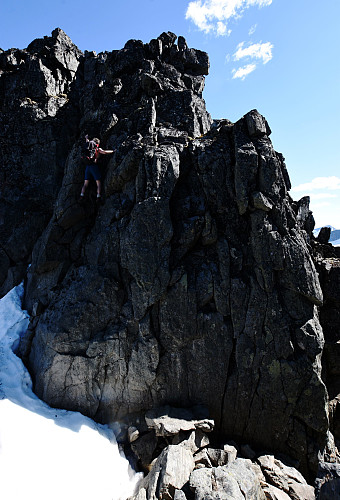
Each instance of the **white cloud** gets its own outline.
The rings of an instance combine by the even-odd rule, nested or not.
[[[261,59],[264,65],[272,59],[272,52],[273,46],[270,42],[262,43],[262,42],[249,45],[248,47],[244,47],[245,41],[238,44],[235,54],[234,52],[234,60],[238,61],[243,58],[257,59]]]
[[[333,198],[337,198],[337,196],[336,194],[326,193],[314,193],[310,195],[312,201],[313,200],[326,199]]]
[[[335,190],[340,189],[340,178],[335,176],[330,176],[328,177],[318,177],[307,183],[301,184],[292,188],[291,192],[301,192],[303,191],[308,192],[319,189],[324,189]]]
[[[257,26],[257,24],[253,25],[249,30],[248,35],[250,36],[254,34],[256,30]]]
[[[242,80],[244,80],[247,75],[248,75],[256,69],[256,64],[249,64],[247,65],[236,70],[237,69],[233,69],[232,71],[233,75],[233,79],[239,78]]]
[[[229,36],[231,34],[231,30],[229,28],[227,31],[227,27],[225,23],[219,21],[217,24],[216,31],[218,35],[225,35]]]
[[[311,204],[311,207],[314,211],[314,209],[322,207],[331,206],[331,203],[327,202],[319,202],[321,203],[317,203]]]
[[[240,78],[243,80],[249,74],[256,69],[256,65],[253,61],[257,59],[262,61],[264,65],[272,59],[272,52],[273,46],[270,42],[262,43],[263,42],[251,44],[246,47],[244,42],[239,43],[233,56],[234,61],[240,61],[241,59],[245,59],[249,61],[249,64],[238,69],[232,69],[233,78]]]
[[[260,8],[271,4],[273,0],[194,0],[189,3],[186,13],[186,19],[191,19],[198,28],[206,33],[212,32],[218,35],[226,35],[230,34],[230,30],[227,31],[228,21],[233,18],[237,18],[241,17],[244,11],[250,7],[256,6]]]

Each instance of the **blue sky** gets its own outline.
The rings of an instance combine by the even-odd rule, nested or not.
[[[188,45],[208,52],[211,65],[204,92],[207,108],[213,118],[227,118],[235,122],[248,111],[255,108],[267,118],[273,132],[271,136],[275,149],[284,155],[293,186],[291,193],[294,200],[309,194],[317,227],[328,224],[340,229],[340,119],[340,90],[339,37],[340,0],[143,0],[99,0],[95,2],[75,0],[56,0],[52,3],[35,0],[13,0],[1,3],[0,10],[2,22],[0,34],[0,47],[5,50],[12,47],[25,48],[33,39],[49,35],[54,28],[61,27],[81,50],[107,51],[122,48],[127,40],[133,38],[147,42],[165,31],[171,31],[186,38]]]

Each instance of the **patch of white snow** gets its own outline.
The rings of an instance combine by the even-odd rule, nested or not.
[[[18,342],[20,335],[26,331],[29,320],[28,314],[21,309],[22,284],[7,294],[0,302],[0,469],[1,473],[0,488],[0,498],[4,500],[61,500],[124,500],[132,494],[141,476],[133,471],[125,457],[121,455],[112,430],[106,426],[100,425],[79,413],[53,409],[39,399],[32,391],[31,379],[21,360],[14,354],[12,349]]]

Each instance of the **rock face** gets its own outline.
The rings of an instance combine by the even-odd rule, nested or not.
[[[188,48],[184,39],[169,32],[146,44],[131,39],[122,50],[105,53],[81,53],[61,30],[54,31],[52,37],[34,41],[26,50],[1,52],[1,101],[8,111],[4,118],[8,136],[19,152],[13,170],[12,151],[4,148],[2,163],[6,182],[2,202],[4,212],[1,250],[3,291],[22,277],[32,251],[32,262],[27,274],[25,304],[33,318],[27,336],[22,339],[20,351],[33,376],[36,393],[52,406],[76,410],[102,421],[111,422],[162,405],[187,406],[202,404],[208,407],[218,433],[297,458],[303,471],[316,473],[318,456],[329,442],[328,395],[320,373],[324,341],[318,310],[324,299],[309,247],[314,222],[308,207],[308,197],[294,203],[288,194],[290,183],[283,156],[272,148],[267,120],[254,109],[234,124],[227,120],[212,121],[201,95],[209,65],[207,53]],[[105,204],[97,207],[92,199],[95,192],[92,186],[84,206],[77,202],[84,176],[79,154],[84,133],[100,136],[105,149],[116,149],[114,155],[102,163]],[[22,171],[22,187],[15,191]]]
[[[330,401],[330,428],[335,437],[338,449],[340,442],[340,259],[334,255],[329,257],[329,247],[326,246],[327,257],[317,254],[316,258],[320,279],[324,293],[324,302],[320,312],[320,320],[324,334],[325,342],[322,359],[323,374],[323,378],[326,384]]]
[[[80,64],[81,52],[61,30],[55,29],[50,38],[46,37],[42,40],[35,40],[24,50],[14,49],[0,53],[0,190],[0,295],[2,296],[23,279],[35,243],[45,228],[53,213],[53,207],[63,180],[65,161],[78,133],[79,115],[79,107],[74,105],[72,96],[77,93],[75,77]]]

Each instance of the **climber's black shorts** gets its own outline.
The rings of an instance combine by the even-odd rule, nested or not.
[[[97,180],[101,180],[101,173],[99,167],[95,164],[91,164],[87,166],[85,172],[85,180],[90,180],[91,175],[97,182]]]

